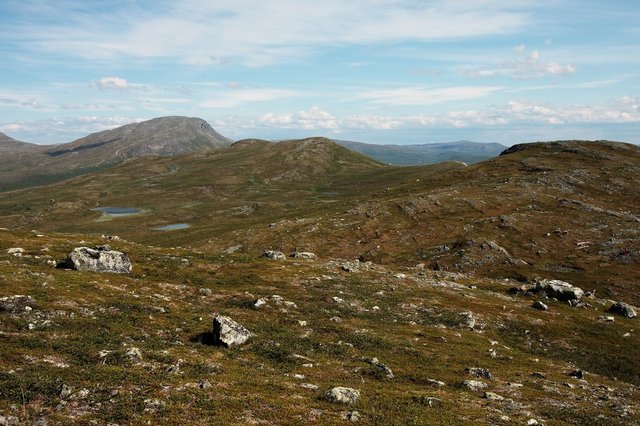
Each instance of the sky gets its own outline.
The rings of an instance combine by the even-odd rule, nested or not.
[[[565,139],[604,139],[640,143],[640,2],[633,0],[323,0],[317,3],[299,0],[151,0],[1,0],[0,9],[0,131],[19,140],[43,144],[68,142],[91,133],[161,116],[178,115],[203,118],[225,136],[237,140],[250,137],[276,139],[318,136],[375,143],[408,144],[468,140],[508,144]]]

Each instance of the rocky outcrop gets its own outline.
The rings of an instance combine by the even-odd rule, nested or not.
[[[213,321],[213,333],[214,343],[220,345],[227,347],[237,346],[246,342],[252,335],[252,333],[244,327],[230,318],[223,316],[217,316]]]
[[[328,391],[325,395],[326,399],[332,402],[336,402],[348,404],[354,404],[359,399],[360,395],[360,391],[352,388],[344,387],[334,387]]]
[[[608,311],[615,314],[620,315],[627,318],[634,318],[638,315],[634,307],[626,303],[622,302],[616,302],[610,307]]]
[[[86,247],[80,247],[76,248],[70,253],[65,262],[59,266],[63,268],[78,270],[86,270],[98,272],[117,273],[130,273],[132,270],[132,265],[127,255],[119,251],[111,250],[110,246],[99,246],[94,249]]]
[[[537,293],[543,292],[550,298],[554,298],[560,301],[565,301],[578,300],[582,298],[584,294],[583,290],[568,283],[560,280],[542,280],[537,282],[533,290]]]

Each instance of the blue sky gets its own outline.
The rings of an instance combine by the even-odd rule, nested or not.
[[[167,115],[195,116],[208,120],[218,131],[233,139],[252,137],[275,139],[317,135],[376,143],[427,143],[462,139],[509,144],[531,141],[565,139],[608,139],[640,143],[640,4],[635,0],[509,0],[324,0],[315,4],[299,0],[171,0],[136,1],[130,0],[1,0],[0,9],[0,131],[15,138],[40,144],[67,142],[87,134],[136,121]]]

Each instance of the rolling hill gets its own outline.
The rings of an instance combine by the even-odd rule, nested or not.
[[[637,424],[640,420],[640,368],[637,362],[637,319],[611,312],[614,301],[639,305],[640,257],[640,147],[608,141],[566,141],[515,145],[493,159],[468,166],[458,162],[406,167],[386,165],[320,137],[276,143],[249,138],[222,149],[169,157],[139,157],[105,170],[45,186],[0,193],[0,413],[28,424],[45,417],[50,423],[293,424],[339,424],[356,419],[363,424],[533,424]],[[134,266],[131,274],[110,274],[54,268],[74,247],[106,244],[129,255]],[[252,333],[244,345],[227,348],[212,341],[212,319],[221,315],[235,319]],[[561,280],[584,290],[584,296],[569,303],[553,293],[536,290],[546,280]],[[353,388],[354,402],[342,404],[326,396],[335,387]],[[260,257],[265,248],[284,252],[280,261]],[[123,214],[95,210],[107,207],[129,208]],[[300,258],[285,255],[305,251],[317,255]]]

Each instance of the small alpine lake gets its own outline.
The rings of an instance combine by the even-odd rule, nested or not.
[[[153,228],[154,230],[167,231],[186,229],[190,227],[190,225],[186,223],[174,223],[176,224],[172,224],[160,227]]]

